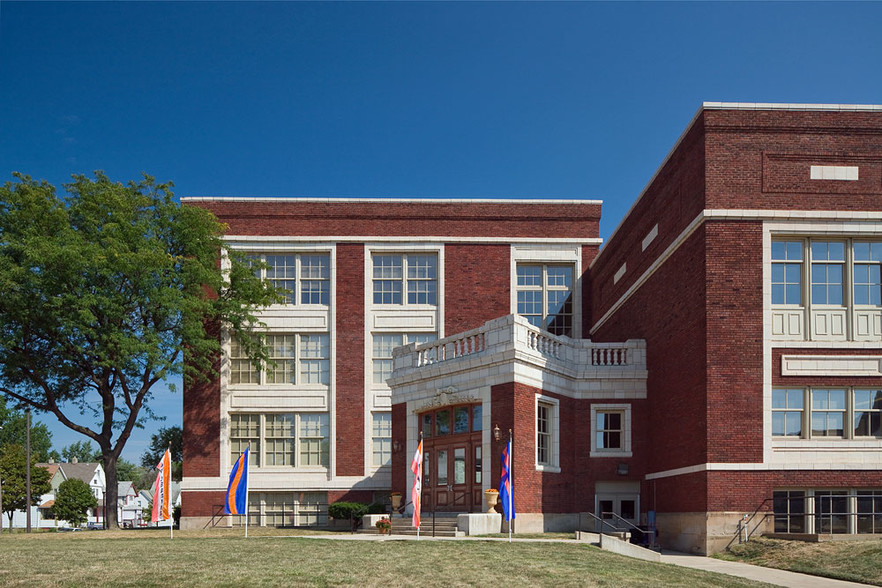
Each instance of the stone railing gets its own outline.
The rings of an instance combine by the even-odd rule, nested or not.
[[[646,370],[646,355],[645,342],[641,340],[630,340],[623,343],[595,343],[589,340],[556,336],[533,326],[525,318],[515,315],[508,315],[488,322],[479,328],[436,341],[420,344],[412,344],[396,349],[393,354],[395,372],[399,374],[413,370],[454,362],[501,354],[513,354],[521,359],[545,365],[556,364],[570,371],[629,368],[635,370]]]

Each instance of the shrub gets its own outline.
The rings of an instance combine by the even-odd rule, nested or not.
[[[385,504],[376,502],[371,504],[367,508],[367,514],[384,514],[389,512],[389,507]]]
[[[329,516],[335,519],[348,520],[350,517],[355,518],[360,518],[368,512],[368,505],[357,502],[336,502],[328,506],[328,512]]]

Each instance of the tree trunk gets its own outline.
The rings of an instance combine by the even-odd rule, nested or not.
[[[106,514],[105,523],[105,529],[118,529],[119,525],[117,508],[118,500],[117,465],[117,458],[111,453],[103,453],[102,460],[104,463],[106,486],[106,490],[104,500],[104,509]]]

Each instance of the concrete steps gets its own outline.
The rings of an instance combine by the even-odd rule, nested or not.
[[[456,514],[444,514],[436,513],[434,520],[434,528],[431,512],[428,516],[424,515],[421,520],[421,524],[419,532],[421,536],[452,537],[465,536],[458,528]],[[401,517],[396,515],[391,520],[392,524],[391,535],[417,536],[417,530],[412,524],[411,516]],[[373,526],[360,528],[359,533],[366,534],[380,534],[377,528]]]

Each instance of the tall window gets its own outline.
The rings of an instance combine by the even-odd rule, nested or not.
[[[372,359],[373,383],[385,385],[387,379],[391,376],[393,369],[392,351],[397,347],[412,343],[425,343],[437,339],[434,333],[412,333],[402,334],[373,334]]]
[[[872,306],[877,307],[882,306],[882,275],[880,275],[880,265],[882,265],[882,242],[863,242],[855,241],[854,246],[854,304],[861,306]]]
[[[528,319],[533,325],[546,330],[554,334],[571,336],[573,329],[573,266],[567,265],[517,264],[517,312]]]
[[[234,463],[250,444],[249,465],[260,465],[260,423],[261,415],[257,414],[230,414],[230,427],[231,463]]]
[[[811,300],[813,305],[826,305],[843,306],[843,300],[845,251],[843,242],[812,241],[811,246],[811,255],[812,259],[811,272]]]
[[[231,461],[235,461],[249,443],[251,443],[250,464],[255,465],[301,467],[327,467],[329,463],[329,415],[325,413],[232,413],[230,419]]]
[[[391,413],[373,413],[372,418],[372,464],[375,468],[391,464],[391,438],[392,432]]]
[[[772,243],[772,296],[773,304],[782,305],[802,305],[802,280],[803,246],[802,241],[777,241]]]
[[[273,333],[265,336],[270,362],[258,369],[247,359],[241,346],[234,338],[230,342],[230,385],[253,384],[328,385],[330,380],[330,361],[329,336],[325,334],[285,334]]]
[[[774,524],[774,531],[777,533],[803,533],[807,530],[805,526],[806,520],[806,511],[805,507],[806,497],[804,491],[774,491],[773,496]]]
[[[536,424],[537,430],[537,463],[541,465],[552,465],[552,457],[551,453],[552,447],[552,419],[553,407],[552,405],[540,402],[537,406],[537,420]]]
[[[778,437],[815,438],[841,438],[846,439],[871,438],[882,439],[882,389],[845,388],[825,389],[798,389],[773,389],[772,394],[772,435]]]
[[[373,303],[379,305],[437,305],[437,256],[433,254],[375,254],[373,258]]]
[[[264,262],[268,267],[254,270],[257,276],[271,282],[275,286],[286,291],[284,304],[321,305],[327,306],[329,302],[330,280],[330,256],[326,254],[290,254],[254,253],[248,257]]]

